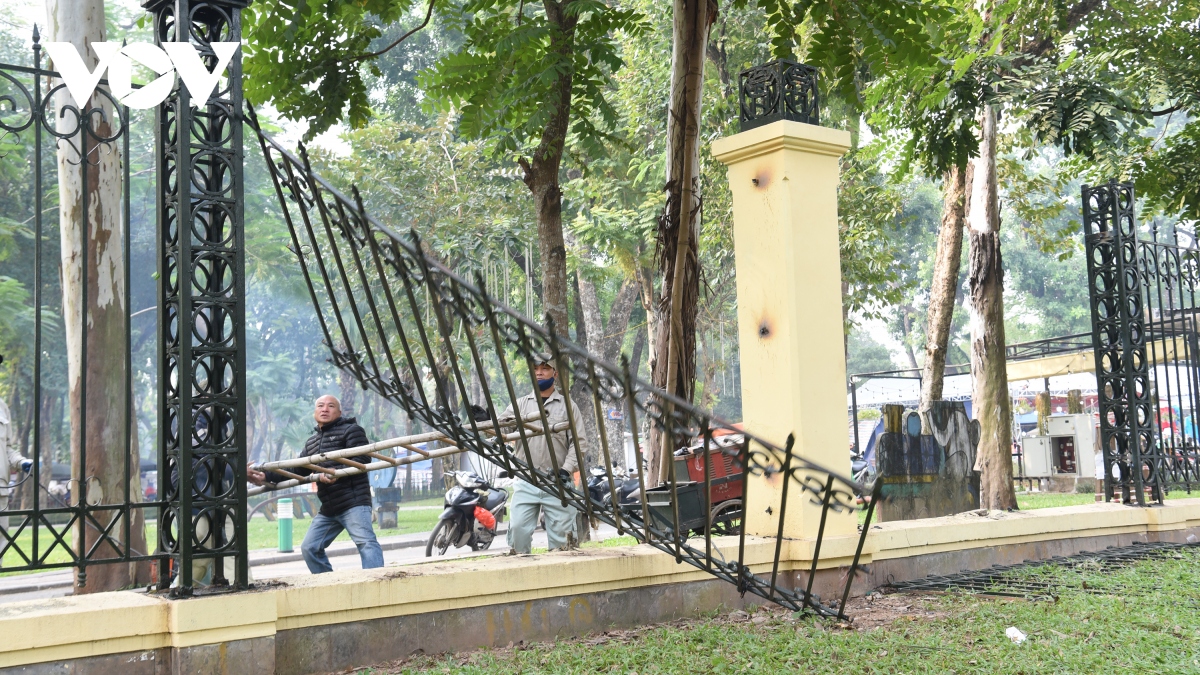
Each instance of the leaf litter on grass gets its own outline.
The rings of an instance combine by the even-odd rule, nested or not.
[[[500,673],[638,673],[810,673],[982,673],[1103,672],[1134,668],[1169,673],[1200,673],[1200,616],[1195,605],[1200,599],[1200,550],[1178,556],[1140,562],[1124,569],[1095,572],[1095,583],[1107,582],[1111,589],[1136,588],[1149,590],[1131,596],[1088,592],[1066,581],[1073,572],[1065,572],[1058,584],[1063,593],[1054,603],[980,596],[963,593],[870,595],[853,599],[846,610],[855,620],[850,623],[800,616],[777,607],[749,607],[636,628],[603,630],[583,637],[453,654],[416,656],[355,671],[378,675],[443,673],[485,674]],[[1008,626],[1018,626],[1029,638],[1017,646],[1004,635]],[[1038,574],[1053,575],[1053,570],[1040,569]]]

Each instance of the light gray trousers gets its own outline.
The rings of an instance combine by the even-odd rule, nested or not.
[[[512,498],[509,509],[511,515],[507,536],[507,542],[517,553],[526,554],[531,553],[532,537],[537,525],[539,510],[545,514],[545,524],[548,542],[548,549],[552,550],[566,546],[568,533],[575,532],[575,508],[568,506],[564,508],[559,498],[522,480],[515,480]]]

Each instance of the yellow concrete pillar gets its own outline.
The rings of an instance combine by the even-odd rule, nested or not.
[[[795,451],[800,457],[846,476],[850,473],[848,443],[837,204],[840,157],[851,147],[849,132],[791,121],[778,121],[713,142],[713,156],[727,165],[733,200],[743,417],[747,430],[783,447],[788,434],[795,434]],[[776,536],[783,480],[778,476],[750,478],[745,523],[749,534]],[[815,537],[821,510],[812,504],[813,495],[791,484],[783,536],[790,538]],[[854,515],[830,513],[825,533],[842,534],[856,531]]]

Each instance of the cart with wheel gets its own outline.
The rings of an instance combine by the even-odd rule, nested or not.
[[[711,522],[711,535],[716,536],[741,534],[743,503],[743,472],[736,455],[741,437],[723,437],[708,444],[707,453],[698,445],[674,456],[676,483],[675,494],[678,498],[678,514],[680,530],[685,536],[693,532],[702,535]],[[646,490],[646,503],[652,519],[657,526],[673,531],[675,524],[675,512],[670,484]],[[709,477],[709,494],[705,494],[705,472],[707,466]]]

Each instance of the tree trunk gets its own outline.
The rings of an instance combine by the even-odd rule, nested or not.
[[[636,280],[627,278],[623,283],[617,294],[609,311],[603,345],[594,352],[606,361],[613,364],[618,363],[626,337],[630,317],[639,293],[639,286]]]
[[[966,188],[969,170],[955,167],[945,173],[943,180],[944,203],[929,301],[925,356],[919,407],[922,423],[922,433],[931,434],[928,412],[933,401],[942,399],[947,350],[959,276],[966,201]]]
[[[529,159],[523,157],[518,160],[524,174],[523,179],[532,194],[538,222],[538,246],[541,263],[543,303],[548,320],[553,323],[554,333],[568,336],[568,287],[565,247],[562,224],[562,194],[559,184],[559,171],[569,125],[573,72],[564,69],[559,75],[551,99],[544,102],[550,113],[538,145]],[[549,32],[550,50],[559,54],[568,63],[574,48],[574,31],[578,17],[566,11],[567,4],[545,0],[544,5],[547,19],[553,29]]]
[[[900,308],[902,313],[901,324],[905,354],[909,368],[916,370],[920,367],[915,356],[912,343],[913,327],[913,318],[916,312],[911,305],[907,304]]]
[[[715,351],[713,346],[710,342],[711,334],[701,333],[700,344],[701,359],[700,357],[701,398],[698,404],[704,409],[712,409],[717,403],[717,395],[715,386],[718,364],[713,355]]]
[[[131,424],[127,438],[125,412],[127,375],[123,356],[129,348],[126,318],[123,246],[125,231],[121,206],[122,182],[120,142],[99,143],[94,139],[114,136],[115,113],[108,99],[96,93],[87,105],[104,113],[85,116],[95,130],[87,135],[78,133],[58,146],[58,168],[64,324],[67,345],[71,438],[72,476],[89,478],[71,492],[73,502],[120,504],[127,498],[141,501],[135,429]],[[90,44],[105,40],[104,0],[47,0],[48,41],[72,43],[90,71],[98,65]],[[148,565],[106,564],[86,567],[86,577],[77,573],[75,592],[90,593],[125,588],[148,581]],[[79,524],[73,532],[76,551],[81,546],[97,559],[121,555],[111,544],[102,543],[96,524],[105,529],[114,516],[109,513],[95,513],[95,523]],[[143,513],[137,509],[130,525],[130,548],[146,553]],[[60,133],[73,132],[77,117],[70,114],[56,116]],[[56,106],[76,104],[65,88],[57,95]],[[119,541],[125,537],[125,527],[120,523],[112,529],[112,536]],[[125,460],[132,463],[129,484],[125,484]]]
[[[631,375],[636,379],[639,375],[641,357],[648,341],[649,329],[645,326],[639,329],[635,338],[631,360]]]
[[[54,458],[54,449],[56,445],[53,440],[55,435],[57,412],[62,406],[63,396],[46,396],[41,422],[42,426],[41,461],[42,503],[57,507],[66,505],[54,501],[49,496],[49,488],[52,477],[52,470]]]
[[[717,14],[715,0],[674,0],[672,71],[669,114],[667,124],[667,202],[658,227],[658,255],[663,284],[659,305],[664,321],[660,322],[653,373],[653,384],[687,401],[692,401],[695,384],[695,320],[699,289],[698,228],[700,202],[699,187],[699,135],[705,55],[709,30]],[[649,442],[651,482],[664,482],[668,476],[669,458],[680,439],[664,438],[662,434],[653,434]]]
[[[619,291],[609,312],[606,331],[606,342],[601,353],[606,361],[613,364],[618,364],[628,330],[633,307],[639,296],[639,283],[634,279],[626,279]],[[607,438],[611,460],[623,466],[626,464],[624,450],[624,436],[626,432],[624,401],[611,404],[621,413],[621,419],[610,419],[604,409]],[[635,352],[633,356],[633,370],[636,377],[637,362],[641,355],[637,353],[635,340]]]
[[[339,398],[340,406],[343,416],[350,417],[356,416],[357,412],[357,381],[354,376],[345,370],[339,369],[338,372]],[[347,346],[342,346],[343,351],[349,350]]]
[[[1082,392],[1078,389],[1073,389],[1067,391],[1067,414],[1084,414],[1084,409],[1082,399]]]
[[[646,326],[647,334],[646,339],[649,344],[646,361],[649,370],[653,373],[656,356],[655,348],[660,320],[659,309],[654,288],[654,273],[649,267],[639,267],[636,271],[639,287],[640,301],[646,313]],[[635,357],[633,369],[635,376],[641,365],[640,352]]]
[[[976,464],[981,473],[980,499],[982,507],[992,509],[1017,508],[1012,480],[1011,441],[1011,413],[1005,362],[1005,346],[1002,255],[999,232],[1000,224],[996,171],[996,110],[987,105],[981,115],[980,156],[972,161],[974,167],[967,224],[969,228],[970,244],[968,285],[970,294],[971,364],[974,378],[973,395],[973,412],[980,425],[980,436]]]
[[[589,351],[610,363],[615,363],[619,357],[624,340],[633,306],[638,294],[638,283],[626,278],[610,308],[608,320],[604,322],[594,284],[581,276],[579,282],[582,313],[585,322]],[[606,410],[602,407],[603,420],[611,461],[623,461],[624,434],[625,428],[623,419],[609,419]],[[588,395],[587,402],[594,410],[594,405]],[[598,459],[600,450],[598,442],[596,448]]]
[[[1051,414],[1051,397],[1049,392],[1040,392],[1035,395],[1034,403],[1037,416],[1037,422],[1036,435],[1041,436],[1049,436],[1049,429],[1048,425]]]
[[[587,383],[581,379],[571,383],[571,397],[577,424],[582,425],[582,432],[579,437],[580,445],[586,464],[580,467],[581,475],[586,476],[587,468],[599,463],[600,453],[598,421],[596,417],[594,402]],[[604,327],[595,286],[593,282],[576,273],[575,280],[579,327],[577,331],[577,339],[591,354],[597,354],[599,346],[603,341]]]

